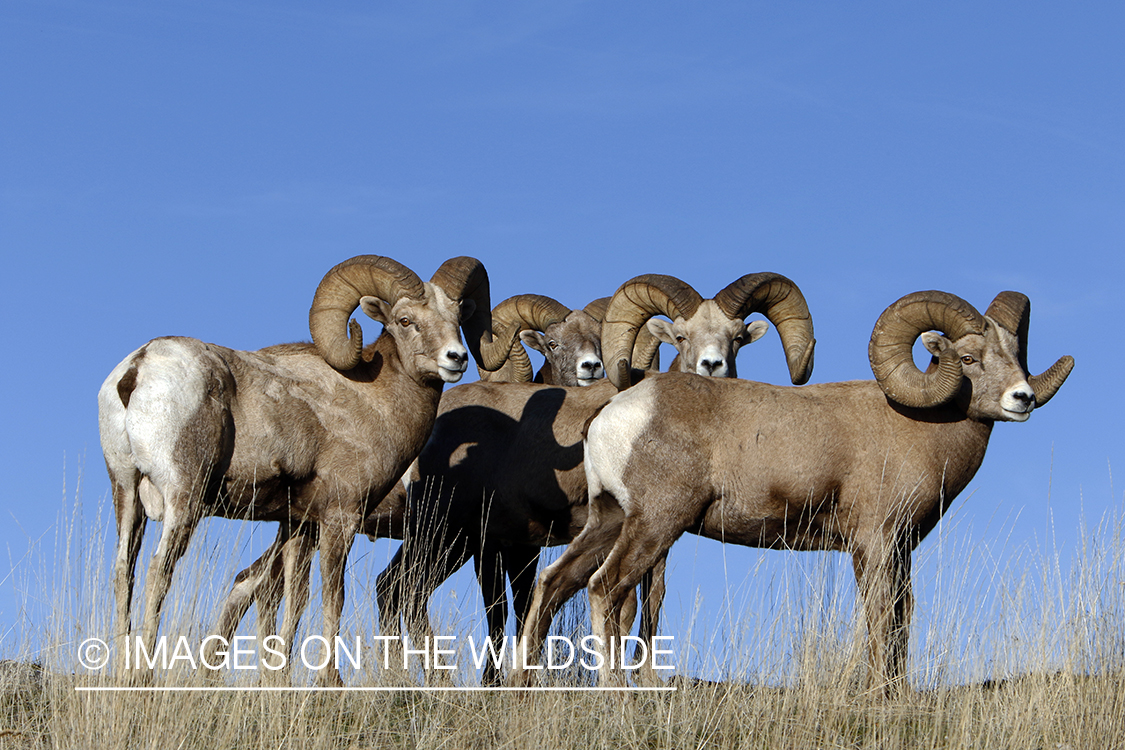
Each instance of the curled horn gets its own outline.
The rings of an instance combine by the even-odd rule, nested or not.
[[[533,368],[529,357],[518,336],[521,331],[529,329],[544,331],[551,325],[563,321],[571,310],[552,298],[543,295],[525,294],[511,297],[498,304],[492,311],[492,325],[496,341],[509,341],[507,363],[493,373],[486,374],[484,368],[478,368],[482,380],[497,382],[531,382],[533,378]]]
[[[1041,375],[1029,377],[1029,384],[1034,392],[1037,406],[1044,406],[1055,394],[1068,377],[1074,365],[1074,359],[1069,355],[1065,355]]]
[[[475,307],[471,315],[461,321],[461,327],[465,337],[465,343],[479,367],[492,372],[502,366],[507,359],[510,342],[497,340],[493,333],[494,328],[492,320],[489,281],[486,269],[481,261],[472,257],[460,256],[445,261],[434,274],[430,283],[441,288],[450,298],[457,301],[472,300]]]
[[[328,271],[318,286],[309,312],[309,327],[315,345],[323,358],[331,365],[340,370],[347,370],[359,364],[363,347],[362,332],[358,323],[350,318],[363,296],[373,296],[392,303],[404,296],[419,299],[424,296],[424,284],[413,271],[394,260],[383,256],[361,255],[342,262]]]
[[[651,333],[646,327],[642,327],[638,333],[636,342],[633,349],[631,368],[647,371],[660,369],[659,352],[660,340]]]
[[[530,358],[519,338],[515,338],[511,345],[507,362],[496,371],[490,372],[478,367],[478,372],[480,380],[488,382],[504,382],[525,383],[532,382],[534,373]]]
[[[887,397],[908,407],[925,408],[940,405],[953,397],[961,387],[962,375],[960,359],[953,347],[949,347],[939,356],[936,370],[924,374],[915,366],[912,353],[913,344],[921,333],[937,329],[954,341],[969,333],[983,333],[985,320],[972,305],[955,295],[938,291],[923,291],[905,296],[886,309],[876,322],[869,345],[869,357],[875,377]]]
[[[633,347],[631,365],[634,369],[651,370],[659,369],[659,347],[661,342],[647,328],[642,326],[638,331],[636,341]],[[600,324],[604,322],[611,297],[602,297],[592,301],[582,309]]]
[[[582,310],[599,323],[603,323],[605,315],[612,297],[603,297],[594,300],[587,304]]]
[[[547,295],[524,294],[511,297],[498,304],[492,312],[493,328],[498,338],[507,339],[517,337],[520,331],[531,329],[543,332],[551,325],[563,322],[572,310]]]
[[[1030,373],[1027,362],[1027,354],[1030,312],[1030,302],[1026,295],[1012,291],[1005,291],[997,295],[984,314],[999,325],[1017,337],[1019,349],[1019,362],[1025,373]],[[1074,365],[1074,359],[1068,355],[1061,358],[1045,372],[1037,376],[1029,376],[1028,381],[1034,393],[1037,407],[1046,404],[1056,393],[1068,376]]]
[[[796,284],[786,277],[775,273],[764,272],[745,275],[724,288],[714,297],[714,301],[729,318],[742,320],[755,311],[763,313],[777,329],[782,341],[792,382],[797,385],[807,383],[812,371],[815,342],[811,317],[806,301]]]
[[[638,339],[638,332],[650,318],[656,315],[665,315],[673,320],[692,317],[702,302],[701,296],[688,284],[672,276],[649,274],[633,278],[621,286],[613,296],[606,311],[602,329],[602,345],[607,376],[620,391],[630,386],[630,372],[635,345]]]

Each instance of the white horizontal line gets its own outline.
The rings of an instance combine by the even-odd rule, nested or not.
[[[214,687],[128,687],[109,686],[105,687],[76,687],[75,692],[140,692],[144,693],[167,692],[676,692],[678,687],[559,687],[553,686],[531,687],[370,687],[280,687],[253,686],[241,687],[220,686]]]

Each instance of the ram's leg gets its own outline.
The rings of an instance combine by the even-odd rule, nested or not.
[[[642,578],[639,595],[641,611],[641,618],[638,635],[647,649],[647,656],[644,660],[638,675],[639,680],[648,685],[654,685],[660,683],[660,674],[653,668],[654,662],[653,655],[656,644],[655,639],[657,635],[660,615],[665,591],[665,576],[667,560],[667,553],[661,556],[653,567],[646,572]],[[646,655],[634,652],[634,663]],[[637,651],[642,650],[639,645]]]
[[[281,647],[277,632],[277,619],[282,597],[285,572],[280,548],[271,558],[267,571],[262,575],[260,583],[253,597],[257,612],[257,623],[256,632],[259,657],[259,667],[257,675],[263,685],[287,685],[286,668],[289,658],[285,648]],[[276,655],[279,650],[283,656]]]
[[[468,558],[464,552],[458,555],[455,563],[437,549],[444,546],[435,540],[433,544],[426,542],[411,545],[405,549],[402,584],[403,590],[403,617],[408,635],[415,649],[425,648],[426,641],[434,636],[428,612],[429,597]]]
[[[119,678],[126,677],[126,653],[131,644],[131,605],[135,581],[136,564],[147,520],[137,493],[138,475],[135,471],[112,475],[113,496],[118,539],[115,563],[115,631],[116,673]]]
[[[280,524],[276,539],[263,553],[260,557],[236,575],[234,583],[223,604],[213,635],[205,640],[203,663],[217,666],[219,662],[217,655],[218,649],[225,643],[229,644],[233,638],[239,624],[256,600],[259,604],[258,630],[260,646],[263,642],[262,635],[264,618],[261,612],[260,594],[263,586],[268,586],[269,581],[281,572],[277,565],[281,548],[287,533],[284,524]],[[273,633],[272,629],[266,633]]]
[[[625,634],[631,633],[633,624],[635,622],[638,609],[638,601],[640,595],[639,589],[636,596],[630,595],[624,599],[620,608],[617,612],[617,617],[618,621],[617,628],[618,632]]]
[[[377,577],[376,587],[381,635],[391,639],[386,649],[386,668],[396,671],[408,670],[410,666],[403,648],[403,624],[413,650],[424,649],[427,643],[432,643],[434,634],[429,621],[428,600],[433,591],[466,560],[463,556],[454,570],[447,570],[440,557],[436,560],[431,557],[432,548],[429,542],[422,543],[427,549],[422,549],[411,540],[406,540],[400,547],[386,569]]]
[[[517,633],[521,629],[535,583],[534,576],[540,548],[530,545],[502,544],[486,536],[482,549],[473,555],[474,563],[484,602],[489,638],[498,653],[503,653],[508,610],[505,576],[511,581]],[[502,674],[493,660],[486,660],[482,675],[482,684],[488,686],[502,684]]]
[[[261,588],[256,600],[259,618],[258,639],[264,678],[271,682],[288,685],[288,667],[292,662],[293,646],[300,620],[308,604],[312,557],[316,549],[317,527],[314,523],[298,524],[286,521],[287,538],[280,544],[269,578]],[[280,632],[277,628],[278,611],[284,595],[285,609]],[[279,652],[281,656],[263,651],[267,644],[272,652]]]
[[[888,697],[906,688],[905,676],[908,653],[909,624],[913,606],[910,577],[911,555],[909,547],[898,541],[889,539],[882,543],[861,548],[853,552],[853,565],[859,590],[863,599],[865,616],[868,628],[872,688]]]
[[[392,639],[387,648],[387,666],[392,669],[407,668],[402,647],[402,621],[404,621],[413,649],[420,649],[433,642],[433,632],[428,613],[429,599],[435,590],[468,560],[468,553],[463,542],[452,544],[445,537],[417,542],[412,538],[405,541],[385,570],[378,576],[376,585],[381,635]]]
[[[645,641],[650,641],[657,634],[663,599],[666,591],[665,582],[665,576],[667,560],[667,552],[659,558],[654,566],[645,573],[642,579],[640,591],[641,605],[641,618],[638,635]]]
[[[470,552],[464,542],[456,542],[439,550],[435,550],[425,556],[426,562],[424,568],[417,571],[415,586],[408,588],[406,614],[406,621],[410,639],[416,649],[427,648],[427,644],[433,644],[436,632],[429,614],[429,601],[435,591],[440,586],[469,560]],[[435,669],[426,674],[426,682],[445,681],[449,675],[448,671],[439,671]]]
[[[534,592],[540,548],[533,545],[512,544],[504,546],[502,553],[503,566],[512,590],[513,600],[512,604],[516,620],[516,633],[522,632]]]
[[[400,546],[387,567],[376,578],[376,597],[379,613],[379,627],[381,635],[396,638],[400,637],[402,630],[401,620],[403,613],[403,579],[406,562],[403,544]]]
[[[622,629],[631,602],[635,613],[635,587],[648,566],[644,562],[647,556],[655,559],[659,552],[646,554],[648,539],[634,537],[631,533],[631,519],[627,519],[618,540],[604,562],[590,578],[588,588],[591,609],[592,631],[606,664],[600,673],[599,680],[611,683],[624,683],[624,677],[619,668],[620,658],[614,659],[610,664],[611,651],[614,655],[624,646],[620,638],[629,632]],[[632,565],[645,565],[634,575]],[[610,648],[611,641],[617,645]]]
[[[280,634],[284,648],[291,654],[297,630],[302,616],[308,605],[312,558],[316,550],[319,529],[316,524],[309,522],[298,526],[287,541],[282,553],[284,585],[285,607]]]
[[[348,513],[341,510],[321,520],[319,543],[321,571],[323,590],[323,635],[331,652],[324,665],[318,672],[317,683],[322,686],[343,686],[342,680],[334,660],[336,639],[339,634],[341,617],[345,599],[345,568],[348,554],[361,520],[357,514]]]
[[[466,503],[454,501],[450,493],[455,489],[443,487],[441,483],[414,482],[410,487],[411,498],[406,518],[401,575],[403,618],[414,649],[422,649],[433,643],[434,630],[429,614],[429,600],[436,589],[466,563],[477,545],[469,546],[473,534],[480,535],[480,516],[471,524],[465,523]],[[448,677],[448,671],[429,671],[425,677],[427,682]],[[460,514],[453,514],[452,509],[460,509]]]
[[[275,652],[278,645],[273,639],[277,634],[278,613],[283,595],[283,587],[287,586],[283,557],[284,546],[290,539],[285,539],[271,556],[268,566],[263,573],[254,598],[257,611],[257,626],[256,631],[260,662],[259,677],[272,682],[271,678],[284,670],[269,667],[279,667],[281,659],[264,650],[268,644]]]
[[[192,534],[198,522],[198,514],[183,509],[187,507],[187,496],[181,496],[178,504],[166,503],[161,537],[147,573],[145,590],[146,598],[143,633],[143,643],[149,654],[154,654],[162,606],[168,592],[175,566],[186,550]],[[145,670],[146,674],[151,674],[147,665],[132,665]]]
[[[483,597],[488,636],[496,651],[502,653],[507,615],[507,593],[505,588],[503,551],[500,544],[492,539],[486,538],[481,548],[474,553],[473,559],[478,581]],[[490,660],[486,660],[482,672],[482,685],[493,686],[500,684],[502,675],[496,664]]]
[[[379,628],[380,636],[387,640],[380,657],[382,661],[380,665],[385,675],[389,678],[393,674],[399,674],[399,679],[403,679],[401,672],[404,660],[402,647],[405,589],[405,570],[410,561],[406,553],[405,541],[398,549],[386,568],[376,578],[376,595],[379,617]]]
[[[678,503],[661,503],[659,499],[646,500],[637,496],[631,499],[631,514],[625,519],[617,542],[603,563],[589,580],[589,588],[593,634],[601,638],[600,644],[608,645],[613,638],[616,645],[613,651],[620,652],[624,645],[619,638],[629,633],[622,630],[625,609],[635,602],[635,590],[647,573],[665,558],[672,545],[695,520],[688,513],[688,509],[702,507],[703,499],[698,498]],[[615,681],[623,681],[623,672],[613,667],[619,667],[621,662],[619,656],[616,664],[602,674]],[[659,513],[644,513],[647,506],[660,508]]]
[[[540,574],[517,648],[517,662],[508,680],[512,685],[527,685],[531,679],[531,672],[523,666],[537,660],[554,616],[567,600],[583,587],[617,539],[624,517],[619,506],[610,497],[607,502],[593,501],[586,525],[558,559]]]

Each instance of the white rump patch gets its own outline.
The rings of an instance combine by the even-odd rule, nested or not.
[[[591,423],[585,447],[585,467],[591,497],[603,491],[610,492],[628,516],[629,512],[629,494],[624,482],[624,473],[634,446],[651,421],[654,413],[654,388],[650,381],[646,381],[613,397],[610,402]]]
[[[130,398],[125,417],[125,426],[134,466],[152,482],[148,500],[141,484],[141,499],[150,518],[157,521],[163,514],[163,497],[161,489],[181,484],[184,478],[176,475],[178,463],[175,448],[180,436],[197,416],[207,392],[207,364],[199,362],[199,355],[191,346],[176,340],[157,340],[150,343],[139,367],[137,385]]]

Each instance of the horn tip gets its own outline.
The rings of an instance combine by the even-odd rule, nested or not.
[[[610,380],[619,391],[627,390],[631,385],[631,369],[629,359],[625,357],[620,357],[611,371]]]
[[[794,385],[803,385],[807,383],[811,377],[814,365],[814,359],[815,339],[811,339],[800,357],[791,372],[791,380]]]

